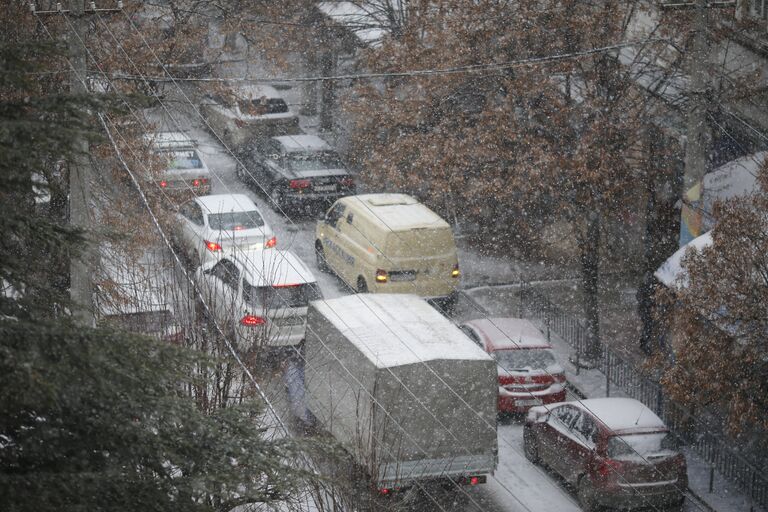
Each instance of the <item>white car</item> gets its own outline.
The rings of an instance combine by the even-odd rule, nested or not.
[[[175,237],[188,258],[195,264],[219,259],[225,251],[236,248],[244,250],[270,249],[276,246],[277,240],[269,225],[265,222],[261,213],[251,199],[241,194],[221,194],[194,197],[181,205],[177,214],[178,228]]]
[[[209,168],[198,152],[195,142],[187,135],[181,132],[160,132],[158,133],[145,135],[145,139],[151,145],[154,154],[166,162],[164,169],[158,175],[153,177],[154,182],[167,193],[191,192],[197,195],[207,194],[210,190],[211,185]]]
[[[288,347],[297,345],[305,338],[307,307],[310,301],[322,298],[314,276],[305,264],[291,252],[276,250],[251,250],[228,253],[216,261],[210,261],[202,265],[196,274],[197,286],[223,332],[234,336],[240,350],[247,351],[260,347]]]
[[[297,115],[290,110],[286,102],[274,88],[266,85],[248,85],[231,89],[231,93],[208,96],[200,107],[201,111],[210,127],[232,150],[239,150],[256,140],[277,135],[296,134],[300,133]]]

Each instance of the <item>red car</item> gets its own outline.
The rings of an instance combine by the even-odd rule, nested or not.
[[[472,340],[497,360],[499,384],[498,411],[502,414],[523,413],[533,406],[565,401],[565,377],[563,369],[558,363],[545,336],[528,320],[513,318],[485,318],[465,322],[460,327]]]
[[[675,439],[661,420],[641,402],[626,398],[598,398],[531,408],[524,424],[524,453],[530,461],[547,465],[577,489],[578,499],[584,510],[591,511],[603,506],[619,508],[639,508],[677,510],[682,508],[687,487],[687,467],[685,457],[679,450]]]

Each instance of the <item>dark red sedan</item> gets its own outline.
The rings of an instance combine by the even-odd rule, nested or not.
[[[591,511],[603,506],[622,508],[677,509],[682,507],[687,486],[687,468],[685,456],[678,450],[676,440],[659,417],[639,401],[626,398],[599,398],[535,407],[529,411],[524,427],[524,453],[529,460],[549,467],[577,489],[578,498],[584,510]]]
[[[498,413],[523,413],[533,406],[564,401],[566,396],[564,370],[557,361],[551,347],[546,338],[536,326],[527,320],[516,318],[483,318],[463,323],[460,327],[472,340],[497,360],[499,384]]]

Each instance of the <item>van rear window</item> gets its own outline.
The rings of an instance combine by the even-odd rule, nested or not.
[[[427,229],[414,229],[406,231],[398,231],[390,232],[387,236],[385,247],[385,254],[390,257],[423,257],[444,255],[455,252],[455,246],[450,227],[445,228]]]

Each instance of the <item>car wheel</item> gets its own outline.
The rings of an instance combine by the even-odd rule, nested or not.
[[[316,258],[318,269],[322,272],[329,272],[330,270],[326,259],[324,254],[324,250],[321,242],[319,240],[315,242]]]
[[[537,439],[535,435],[530,428],[524,428],[524,451],[526,459],[535,464],[539,463],[538,443]]]
[[[272,203],[272,207],[277,211],[282,210],[283,197],[281,192],[279,186],[274,186],[269,195],[270,199]]]
[[[596,512],[599,508],[594,498],[592,488],[587,477],[584,476],[579,479],[577,493],[578,497],[578,501],[582,509],[586,512]]]
[[[357,293],[367,293],[368,289],[367,284],[365,280],[362,276],[359,276],[357,282],[357,287],[356,289]]]

